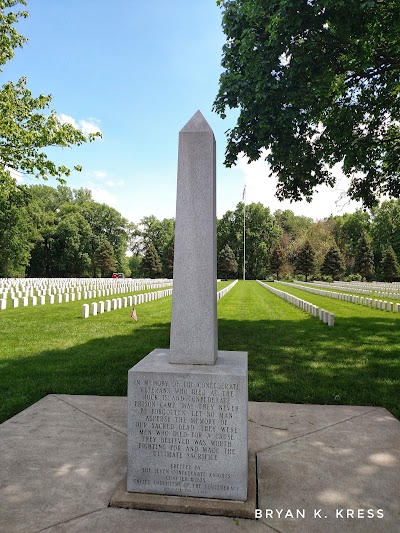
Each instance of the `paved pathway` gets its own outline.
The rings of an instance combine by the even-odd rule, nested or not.
[[[358,406],[323,406],[249,402],[249,450],[257,456],[258,506],[263,517],[257,520],[110,508],[108,504],[119,482],[126,473],[126,398],[85,396],[49,395],[19,414],[0,425],[0,533],[74,533],[177,532],[181,531],[231,533],[249,532],[328,533],[333,532],[400,533],[400,422],[382,408]]]

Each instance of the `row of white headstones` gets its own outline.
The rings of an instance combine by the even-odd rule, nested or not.
[[[372,295],[397,299],[400,299],[400,287],[399,283],[368,282],[342,282],[336,281],[332,283],[317,281],[311,282],[302,282],[301,285],[310,286],[339,290],[367,295]]]
[[[114,310],[134,306],[172,295],[173,289],[165,289],[160,291],[119,298],[115,298],[111,300],[93,302],[90,304],[83,304],[82,309],[82,318],[86,318]],[[217,292],[217,300],[221,299],[224,296],[235,286],[238,280],[234,280],[231,284]]]
[[[114,310],[133,306],[168,296],[172,295],[172,289],[165,289],[160,291],[119,298],[115,298],[111,300],[92,302],[89,308],[89,304],[83,304],[82,309],[82,318],[88,318],[89,314],[93,316]]]
[[[0,310],[6,309],[8,298],[10,298],[12,307],[18,307],[20,303],[24,307],[29,305],[46,304],[46,299],[49,304],[72,302],[76,300],[85,300],[100,297],[154,289],[161,289],[172,285],[172,280],[167,279],[159,280],[140,279],[140,280],[110,280],[99,279],[71,280],[60,279],[55,281],[52,279],[40,278],[36,280],[1,280],[0,285]]]
[[[291,304],[296,306],[315,317],[317,317],[323,322],[332,328],[334,325],[334,314],[304,300],[288,293],[277,289],[258,280],[257,282],[272,293],[290,303]]]
[[[277,283],[291,287],[297,288],[307,292],[343,301],[375,308],[381,310],[400,313],[400,303],[396,303],[369,298],[360,297],[356,295],[349,294],[325,290],[293,283],[281,282],[280,281],[275,283]]]

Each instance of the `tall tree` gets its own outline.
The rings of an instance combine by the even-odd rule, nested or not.
[[[126,254],[131,225],[118,211],[104,204],[100,204],[92,200],[90,191],[86,189],[71,189],[61,184],[55,188],[44,185],[35,185],[28,188],[32,198],[30,210],[32,220],[36,225],[36,232],[33,236],[34,243],[28,273],[32,276],[64,276],[73,263],[76,272],[94,277],[108,275],[114,268],[128,276],[130,270]]]
[[[308,240],[307,240],[298,252],[295,265],[297,272],[304,275],[307,282],[308,280],[308,276],[315,272],[316,263],[315,258],[315,252],[312,246]]]
[[[136,244],[135,252],[140,252],[146,249],[149,242],[152,242],[162,260],[169,245],[174,236],[175,226],[175,222],[174,218],[159,220],[153,215],[144,217],[140,220],[141,232],[141,239]]]
[[[172,239],[166,249],[163,260],[163,271],[166,278],[172,279],[173,277],[174,254],[174,239]]]
[[[271,214],[269,209],[259,202],[257,203],[252,203],[246,206],[246,278],[251,279],[264,279],[267,274],[270,254],[272,248],[279,239],[282,233],[281,229],[276,223],[274,218]],[[217,248],[221,250],[227,243],[231,248],[238,263],[238,273],[240,277],[243,275],[243,255],[244,251],[243,234],[243,229],[244,205],[241,201],[236,207],[235,212],[229,211],[218,221],[217,230]]]
[[[286,260],[286,255],[283,247],[278,243],[272,250],[271,254],[270,263],[270,267],[272,271],[276,276],[277,280],[279,280],[279,274]]]
[[[138,278],[142,277],[142,267],[141,269],[142,256],[136,254],[131,255],[128,260],[129,262],[129,268],[131,272],[131,277],[134,278]]]
[[[334,236],[337,243],[344,256],[346,264],[347,273],[359,272],[355,268],[356,255],[360,239],[363,234],[369,233],[371,221],[371,214],[360,209],[352,213],[348,213],[334,217],[336,221],[335,235]]]
[[[374,256],[370,240],[365,232],[363,232],[358,242],[356,250],[355,262],[354,267],[354,271],[359,274],[368,281],[370,281],[375,272],[374,261]]]
[[[400,200],[392,200],[388,201],[384,201],[378,208],[374,210],[374,214],[371,225],[371,233],[374,250],[378,265],[385,251],[388,246],[392,246],[397,256],[400,256]]]
[[[96,257],[96,263],[98,268],[100,269],[101,277],[109,277],[116,267],[116,263],[113,249],[111,245],[105,237],[99,244],[95,253]]]
[[[92,232],[92,238],[90,252],[91,261],[92,261],[93,274],[95,277],[97,272],[96,255],[100,244],[106,239],[112,247],[116,264],[117,272],[123,272],[127,263],[125,259],[129,235],[129,223],[117,210],[105,204],[100,204],[94,201],[86,202],[79,206],[80,211],[90,225]]]
[[[321,273],[328,276],[331,276],[333,280],[338,279],[345,270],[345,266],[344,259],[337,245],[333,245],[327,252],[324,258],[323,263],[321,267]]]
[[[238,272],[241,277],[243,276],[243,210],[244,204],[240,202],[236,207],[235,211],[228,210],[223,216],[222,218],[217,220],[217,249],[221,250],[227,243],[235,255],[235,257],[238,263]]]
[[[69,123],[62,123],[54,109],[47,114],[42,112],[50,107],[51,95],[41,95],[34,97],[27,87],[26,78],[22,77],[16,82],[9,81],[0,88],[0,184],[3,189],[17,189],[15,178],[15,172],[24,173],[45,179],[51,176],[63,182],[65,177],[70,175],[71,170],[63,165],[58,166],[47,157],[46,147],[69,147],[93,140],[101,133],[90,134],[86,137],[81,130],[75,128]],[[14,56],[14,50],[22,45],[28,40],[18,33],[14,27],[19,19],[28,17],[28,12],[15,10],[15,6],[19,4],[26,6],[25,0],[0,0],[0,65],[3,65]],[[75,170],[81,170],[80,166],[76,165]]]
[[[26,187],[20,187],[19,190],[9,189],[1,189],[0,185],[0,277],[23,277],[26,272],[26,268],[29,263],[31,251],[34,245],[34,241],[36,234],[34,223],[30,215],[28,207],[29,197],[29,192]]]
[[[145,253],[142,259],[141,266],[143,272],[146,277],[153,278],[157,277],[161,273],[162,267],[160,259],[156,249],[151,241],[149,242],[145,251]]]
[[[310,243],[315,255],[315,268],[317,272],[322,265],[325,255],[330,248],[335,245],[334,235],[337,224],[335,220],[329,217],[329,218],[321,220],[317,220],[310,224],[306,233],[306,240]],[[302,239],[297,242],[304,242],[304,240]]]
[[[90,266],[89,249],[89,245],[92,232],[88,223],[82,215],[76,211],[68,212],[62,215],[54,233],[54,261],[55,275],[63,277],[80,277],[87,273]]]
[[[234,253],[227,243],[218,254],[218,275],[219,277],[227,279],[231,277],[236,275],[238,267],[238,263],[237,262]]]
[[[374,206],[382,192],[395,197],[400,197],[400,108],[399,104],[400,38],[400,10],[397,0],[357,0],[217,0],[222,9],[222,23],[226,41],[223,47],[222,72],[214,109],[224,119],[228,108],[239,108],[236,126],[229,131],[225,165],[232,166],[242,152],[254,161],[265,154],[273,173],[278,174],[277,196],[295,200],[311,198],[314,188],[324,182],[332,187],[336,179],[330,169],[337,162],[352,180],[348,193],[351,198],[362,200],[365,206]]]
[[[280,239],[280,243],[285,251],[286,262],[285,266],[288,274],[291,273],[293,263],[294,264],[298,248],[300,242],[304,242],[305,239],[310,232],[309,230],[313,223],[312,218],[296,215],[290,210],[277,210],[274,214],[275,220],[282,231],[282,235]]]
[[[399,277],[399,273],[400,273],[398,260],[394,251],[392,247],[388,246],[384,253],[381,263],[382,272],[384,280],[390,282]]]

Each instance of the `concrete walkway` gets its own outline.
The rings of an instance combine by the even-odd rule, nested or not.
[[[256,520],[111,508],[107,506],[118,484],[126,473],[126,398],[58,395],[49,395],[0,426],[0,533],[35,533],[43,531],[57,533],[193,532],[265,532],[331,532],[400,533],[400,422],[382,408],[355,406],[329,406],[264,403],[249,402],[249,449],[257,456],[258,505],[263,518]]]

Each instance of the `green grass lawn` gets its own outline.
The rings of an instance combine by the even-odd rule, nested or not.
[[[218,304],[219,326],[219,349],[224,350],[240,350],[249,352],[249,399],[255,401],[332,404],[371,405],[383,406],[400,419],[400,316],[291,289],[293,293],[334,313],[336,323],[333,329],[280,299],[253,281],[239,282]],[[172,297],[162,299],[137,306],[138,322],[130,320],[130,307],[85,319],[81,318],[82,302],[9,309],[0,312],[0,423],[50,393],[104,395],[127,395],[127,370],[154,349],[168,347]],[[220,282],[218,290],[230,283]]]

